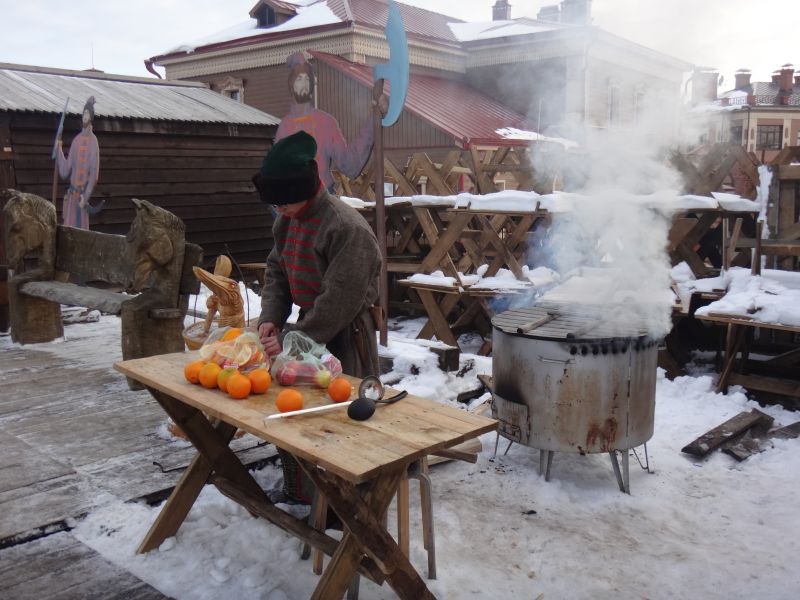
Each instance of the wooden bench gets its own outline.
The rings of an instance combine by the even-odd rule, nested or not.
[[[4,215],[9,228],[6,242],[10,264],[15,272],[8,282],[12,341],[23,344],[47,342],[63,336],[61,305],[81,306],[121,317],[122,358],[129,359],[185,350],[182,332],[190,294],[199,293],[199,283],[191,269],[202,261],[202,250],[199,246],[185,242],[183,222],[174,215],[143,200],[134,200],[136,215],[127,236],[108,234],[62,226],[55,227],[55,208],[47,200],[28,194],[16,193],[4,208]],[[25,270],[25,256],[38,255],[37,268]],[[66,282],[70,276],[94,286]]]

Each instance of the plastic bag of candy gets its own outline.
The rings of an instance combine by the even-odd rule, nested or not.
[[[222,327],[213,330],[206,341],[199,350],[200,358],[206,361],[215,362],[224,368],[236,368],[243,372],[249,371],[256,368],[262,368],[269,369],[270,361],[262,346],[256,331],[232,327]]]
[[[289,331],[283,339],[283,351],[274,358],[271,371],[273,378],[282,386],[304,385],[313,385],[326,389],[330,381],[343,373],[340,361],[328,351],[324,345],[317,343],[300,331]]]

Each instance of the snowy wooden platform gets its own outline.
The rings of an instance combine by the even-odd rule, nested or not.
[[[166,416],[147,391],[130,391],[123,376],[112,369],[113,362],[120,359],[119,339],[105,340],[96,333],[99,324],[83,324],[66,327],[66,341],[21,347],[12,345],[7,337],[0,338],[0,524],[0,563],[15,567],[16,576],[8,580],[5,566],[0,571],[9,590],[0,585],[0,597],[27,577],[32,583],[40,577],[39,556],[24,549],[34,543],[49,548],[47,540],[69,529],[71,520],[111,500],[160,499],[167,495],[194,454],[191,445],[166,434]],[[247,465],[274,456],[274,449],[249,435],[233,443]],[[72,538],[69,551],[47,569],[57,570],[74,561],[80,562],[102,560]],[[146,598],[162,596],[131,586],[131,597]]]

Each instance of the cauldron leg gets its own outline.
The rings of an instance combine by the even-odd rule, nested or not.
[[[629,459],[627,450],[621,450],[622,460],[622,471],[621,473],[620,468],[615,451],[608,452],[609,454],[620,491],[630,494],[629,479]]]
[[[544,474],[545,481],[549,481],[550,477],[550,473],[552,465],[554,455],[554,451],[540,450],[540,475]]]

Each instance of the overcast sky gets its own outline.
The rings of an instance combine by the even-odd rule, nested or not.
[[[144,59],[246,20],[255,0],[136,0],[132,2],[85,0],[75,3],[62,0],[0,0],[3,30],[0,40],[0,62],[7,62],[73,69],[97,68],[109,72],[148,76],[143,65]],[[698,65],[717,68],[726,79],[723,89],[731,87],[734,71],[741,67],[753,69],[754,80],[768,80],[772,71],[786,63],[793,63],[800,70],[800,0],[593,0],[592,11],[594,24],[615,34]],[[404,0],[409,4],[421,6],[465,20],[490,21],[493,0],[460,0],[454,8],[450,0]],[[534,16],[543,5],[556,4],[558,0],[511,0],[512,17]]]

